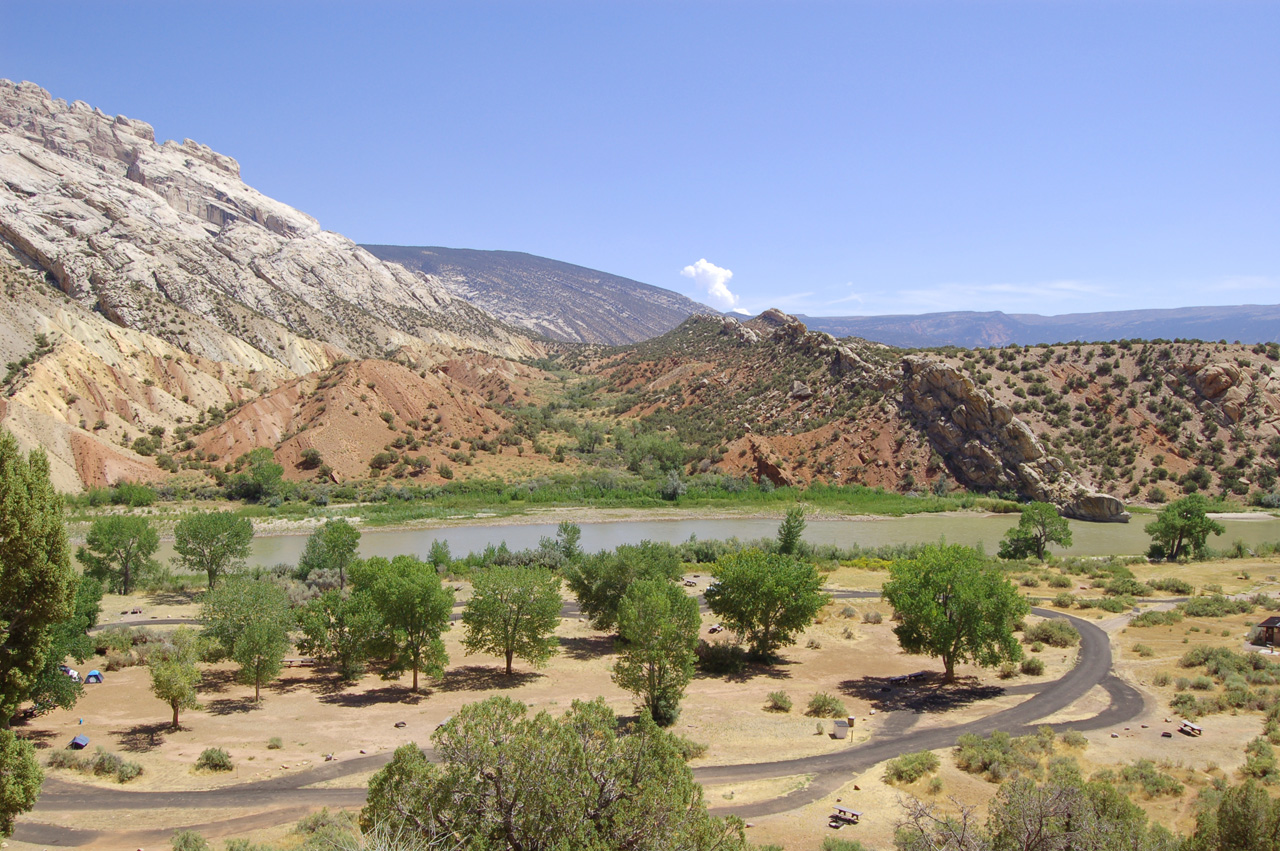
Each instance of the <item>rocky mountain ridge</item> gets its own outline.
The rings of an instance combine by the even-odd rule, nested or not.
[[[367,250],[384,260],[395,262],[511,324],[558,341],[621,345],[645,340],[670,331],[691,315],[716,311],[672,291],[584,267],[519,252],[385,245],[364,245]]]

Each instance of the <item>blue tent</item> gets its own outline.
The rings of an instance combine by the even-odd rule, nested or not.
[[[89,743],[89,738],[84,735],[77,735],[70,742],[69,748],[73,750],[77,750],[85,748]]]
[[[86,684],[91,683],[103,683],[103,677],[100,671],[95,669],[89,672],[84,681]]]

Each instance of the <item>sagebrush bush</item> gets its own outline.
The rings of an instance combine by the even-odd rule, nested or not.
[[[870,610],[863,613],[862,618],[862,622],[866,624],[878,624],[882,623],[883,617],[879,611],[874,610]]]
[[[766,707],[769,711],[782,712],[790,712],[793,706],[791,698],[784,691],[775,691],[770,693],[767,697],[768,702]]]
[[[838,697],[825,693],[817,693],[811,697],[805,714],[812,717],[827,718],[843,718],[847,714],[845,705]]]
[[[196,763],[196,769],[215,771],[230,771],[233,767],[230,755],[226,750],[219,748],[206,748],[199,756]]]
[[[210,843],[200,834],[191,830],[183,830],[175,833],[171,840],[172,851],[210,851]]]
[[[892,783],[912,783],[937,770],[940,764],[937,756],[930,751],[921,751],[915,753],[905,754],[889,762],[886,767],[886,779]]]
[[[1076,748],[1084,747],[1088,743],[1088,739],[1081,733],[1075,730],[1067,730],[1060,737],[1063,744],[1069,747]]]
[[[47,764],[51,768],[57,768],[77,770],[82,767],[82,759],[75,751],[64,749],[50,751]]]
[[[673,734],[673,740],[676,747],[684,760],[687,761],[698,758],[705,755],[708,749],[707,745],[677,734]]]
[[[1027,628],[1024,634],[1024,641],[1029,643],[1038,641],[1054,647],[1064,648],[1077,645],[1080,641],[1079,632],[1065,619],[1056,618],[1039,622]]]
[[[1029,657],[1021,661],[1021,672],[1026,675],[1037,676],[1044,674],[1045,665],[1042,659],[1035,657]]]

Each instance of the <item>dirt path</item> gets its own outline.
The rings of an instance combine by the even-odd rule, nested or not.
[[[1110,707],[1092,718],[1055,726],[1086,731],[1111,726],[1136,717],[1143,709],[1142,694],[1112,674],[1112,653],[1107,633],[1091,622],[1050,610],[1032,609],[1039,616],[1068,618],[1082,635],[1078,664],[1060,679],[1043,685],[1026,685],[1004,690],[1006,694],[1035,693],[1023,703],[971,722],[940,728],[913,730],[916,718],[904,713],[904,721],[894,724],[894,735],[830,754],[751,764],[695,768],[695,778],[702,784],[740,783],[801,774],[815,775],[811,783],[784,796],[751,804],[713,809],[717,815],[733,814],[749,818],[784,812],[810,804],[839,788],[853,776],[875,764],[907,752],[948,747],[963,733],[989,734],[997,729],[1017,734],[1033,730],[1037,721],[1063,710],[1100,684],[1111,697]],[[308,788],[315,784],[369,772],[387,763],[390,752],[327,763],[271,779],[205,791],[136,792],[49,779],[33,814],[171,808],[266,809],[260,813],[190,826],[211,838],[232,836],[293,821],[305,812],[321,806],[358,807],[365,802],[366,788]],[[64,827],[23,820],[18,823],[15,840],[46,846],[110,845],[139,847],[166,841],[175,829],[147,831],[114,831]],[[877,592],[834,591],[838,599],[879,597]]]

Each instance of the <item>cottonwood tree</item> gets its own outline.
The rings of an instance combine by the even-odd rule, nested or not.
[[[156,569],[157,565],[152,557],[159,546],[158,534],[146,517],[116,515],[95,519],[86,538],[86,544],[77,550],[76,557],[84,565],[86,574],[105,582],[111,591],[125,595],[129,594],[136,582]]]
[[[412,691],[417,692],[420,672],[436,678],[441,677],[448,658],[441,636],[449,627],[454,598],[454,589],[444,587],[434,566],[411,556],[402,555],[390,560],[378,557],[359,562],[353,569],[353,586],[356,594],[367,594],[381,625],[371,645],[375,652],[389,660],[383,676],[392,679],[407,670],[412,670]]]
[[[622,688],[635,694],[657,724],[666,728],[677,720],[684,691],[692,678],[701,621],[697,601],[677,586],[663,580],[642,580],[632,584],[623,598],[619,610],[619,634],[624,643],[620,657],[614,668],[613,679]]]
[[[1042,502],[1033,502],[1023,507],[1018,525],[1007,532],[1001,543],[998,554],[1001,559],[1022,559],[1033,555],[1041,562],[1045,561],[1048,545],[1055,544],[1070,548],[1072,537],[1067,519],[1061,516],[1053,504]]]
[[[345,588],[347,573],[357,559],[357,548],[362,533],[345,519],[338,518],[325,523],[308,537],[298,567],[298,577],[305,580],[311,573],[322,570],[336,572],[340,589]]]
[[[743,822],[735,818],[721,820],[708,815],[702,791],[680,753],[673,736],[658,729],[645,712],[631,729],[619,733],[617,718],[601,698],[591,702],[576,701],[561,719],[544,712],[530,717],[526,706],[504,696],[467,705],[432,736],[437,764],[427,760],[416,744],[398,748],[391,762],[371,779],[360,827],[414,840],[414,847],[482,848],[490,851],[528,849],[604,851],[623,847],[632,851],[747,851]]]
[[[292,624],[289,596],[281,586],[267,579],[255,579],[248,576],[233,576],[205,594],[201,614],[205,637],[218,645],[225,656],[231,656],[236,642],[250,624],[264,620],[275,621],[288,629]]]
[[[176,730],[180,727],[179,714],[182,709],[200,709],[197,691],[201,676],[197,663],[199,658],[201,642],[196,632],[186,627],[180,627],[170,638],[167,646],[149,657],[148,664],[150,670],[152,691],[155,696],[169,705],[172,711],[172,728]]]
[[[298,642],[299,650],[335,666],[341,679],[348,682],[357,679],[364,670],[371,649],[371,645],[381,625],[378,613],[367,593],[346,594],[337,590],[330,590],[308,603],[299,614],[298,619],[303,635]]]
[[[189,572],[207,574],[209,588],[213,588],[219,577],[243,567],[250,551],[250,546],[254,533],[252,522],[247,518],[238,517],[229,512],[197,512],[187,515],[176,524],[174,549],[177,555],[176,562]]]
[[[507,676],[512,674],[513,659],[518,657],[539,668],[559,649],[554,631],[561,621],[560,579],[548,570],[534,567],[491,566],[475,574],[473,581],[473,592],[462,613],[464,631],[463,645],[468,654],[480,652],[504,656]]]
[[[804,545],[802,535],[806,524],[803,507],[796,506],[787,510],[786,515],[777,532],[777,552],[783,555],[798,555]]]
[[[566,582],[594,628],[608,631],[616,628],[618,607],[627,589],[633,582],[644,579],[678,580],[683,574],[683,567],[676,549],[669,544],[644,541],[637,545],[621,545],[612,552],[601,552],[567,565],[563,571]]]
[[[236,639],[230,655],[239,667],[239,678],[242,683],[255,685],[254,701],[259,703],[261,686],[278,678],[282,668],[282,660],[289,647],[287,623],[272,619],[260,619],[249,623]]]
[[[43,773],[36,758],[33,746],[28,742],[18,738],[13,732],[7,729],[0,729],[0,837],[9,837],[13,833],[16,816],[31,811],[39,796],[43,779]]]
[[[957,545],[928,545],[915,558],[896,561],[890,568],[890,580],[882,587],[882,596],[892,605],[901,622],[893,629],[906,653],[941,657],[947,682],[954,681],[956,662],[969,661],[986,668],[1022,658],[1021,646],[1014,635],[1014,624],[1029,612],[1030,606],[1009,581],[975,549]]]
[[[0,431],[0,729],[7,729],[19,705],[29,697],[48,664],[57,626],[73,616],[77,583],[64,527],[62,500],[50,482],[47,456],[38,449],[28,455],[21,452],[15,438],[6,431]],[[18,755],[29,751],[10,748],[12,770],[23,771]]]
[[[712,572],[716,581],[705,591],[705,599],[712,612],[742,640],[748,641],[750,654],[759,659],[770,659],[780,647],[796,643],[796,635],[810,624],[830,597],[821,591],[821,580],[813,565],[784,555],[749,549],[719,558]]]
[[[1209,501],[1201,494],[1192,494],[1168,504],[1159,512],[1157,519],[1147,524],[1143,530],[1154,539],[1149,554],[1154,557],[1174,561],[1189,553],[1199,554],[1205,551],[1209,534],[1220,535],[1226,531],[1221,524],[1207,516]]]

